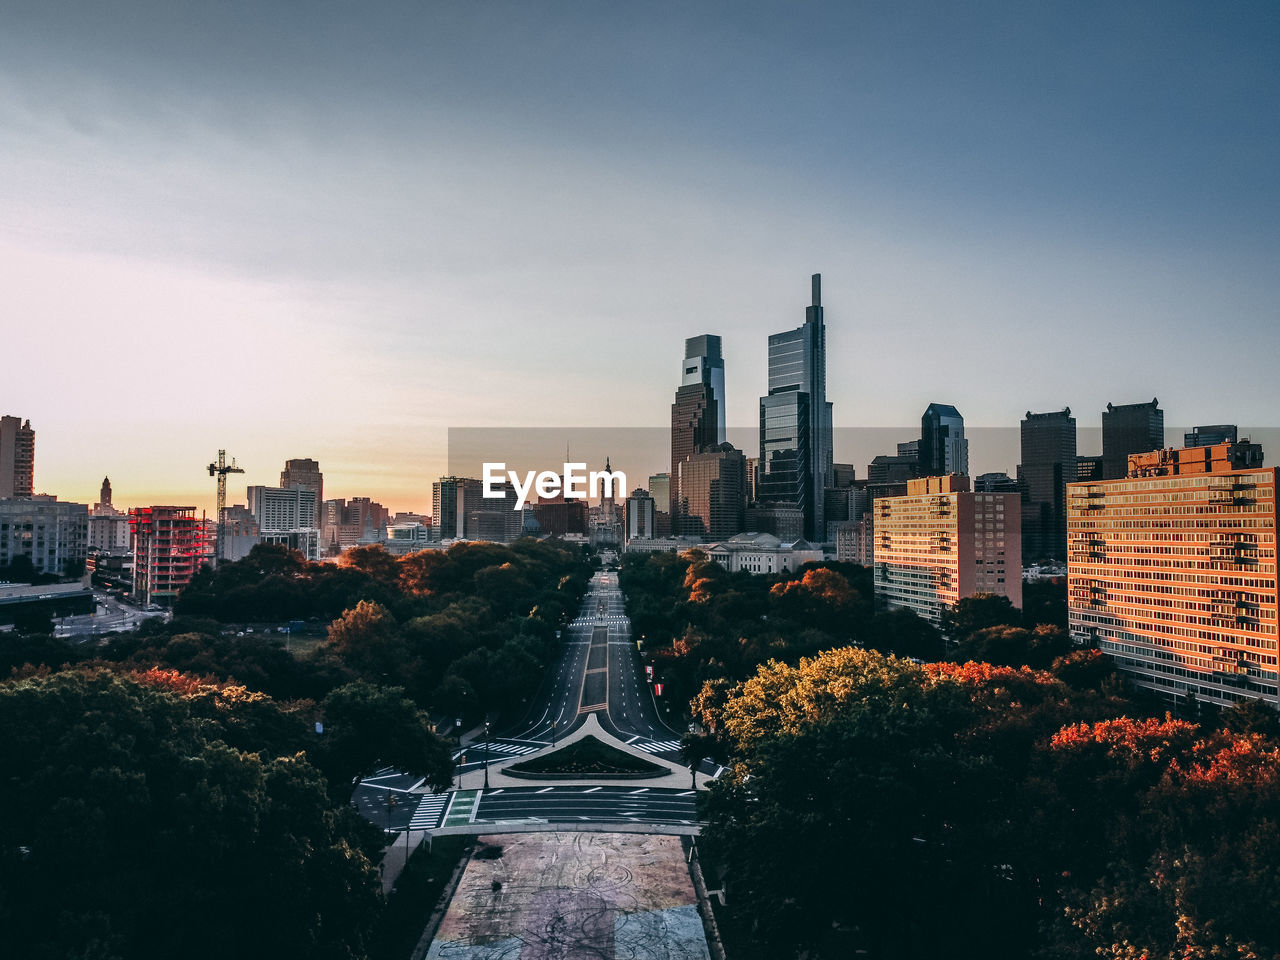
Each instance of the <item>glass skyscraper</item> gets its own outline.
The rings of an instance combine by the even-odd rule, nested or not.
[[[821,276],[812,275],[812,304],[807,308],[805,324],[793,330],[768,337],[768,394],[760,400],[760,453],[757,498],[761,503],[794,505],[803,511],[805,538],[821,541],[825,534],[823,491],[832,469],[832,408],[825,395],[825,330],[821,300]]]

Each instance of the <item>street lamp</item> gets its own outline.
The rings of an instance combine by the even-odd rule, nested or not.
[[[457,746],[457,750],[460,760],[461,754],[461,745],[460,741],[461,731],[461,718],[455,718],[455,741]],[[461,766],[455,759],[455,765],[458,775],[458,790],[461,790]]]
[[[489,784],[488,774],[489,752],[490,723],[488,719],[485,720],[485,744],[484,773],[484,783],[483,790],[489,790]]]
[[[556,730],[557,724],[555,720],[553,720],[551,726],[551,745],[554,747],[556,744]]]

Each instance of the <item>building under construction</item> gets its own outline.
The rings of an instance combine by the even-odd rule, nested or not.
[[[195,507],[171,506],[153,506],[130,509],[129,516],[134,548],[134,580],[133,592],[135,599],[145,604],[171,605],[181,590],[188,585],[202,564],[210,561],[212,544],[210,525],[203,517],[197,517]]]

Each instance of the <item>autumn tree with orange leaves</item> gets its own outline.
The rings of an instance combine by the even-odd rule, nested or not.
[[[855,649],[839,649],[792,664],[769,662],[742,684],[708,683],[695,701],[696,716],[715,734],[730,767],[705,800],[703,844],[715,880],[724,882],[726,933],[735,957],[924,957],[956,955],[1005,957],[1262,958],[1280,951],[1280,926],[1270,906],[1280,897],[1280,756],[1276,742],[1261,734],[1208,730],[1183,721],[1114,719],[1128,705],[1102,689],[1074,687],[1050,672],[977,663],[920,664]],[[1242,711],[1238,723],[1259,722]]]

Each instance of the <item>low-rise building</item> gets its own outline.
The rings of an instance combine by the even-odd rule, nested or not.
[[[702,548],[711,560],[719,564],[731,573],[744,571],[755,574],[773,574],[793,571],[808,562],[821,562],[824,558],[824,550],[802,539],[785,543],[773,534],[757,532],[746,532],[721,542],[708,544]]]

